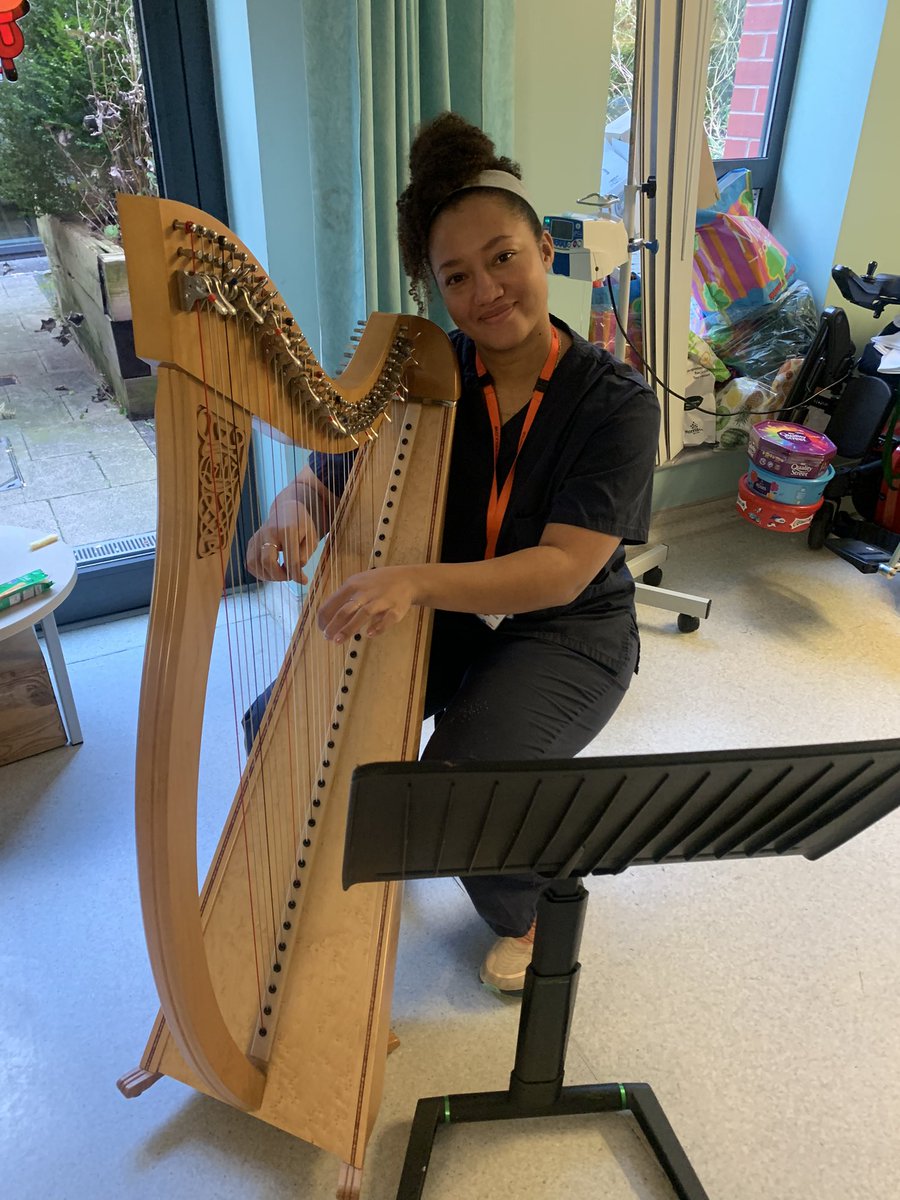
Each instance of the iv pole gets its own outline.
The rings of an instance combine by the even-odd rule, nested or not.
[[[617,304],[618,321],[614,354],[624,362],[630,309],[631,254],[640,249],[642,290],[645,298],[643,352],[651,384],[657,375],[655,338],[648,335],[655,320],[654,306],[659,238],[646,236],[656,231],[657,161],[659,136],[662,122],[661,28],[666,18],[672,19],[672,8],[663,8],[665,0],[638,0],[636,14],[635,63],[628,173],[624,190],[623,220],[628,240],[628,258],[618,267]],[[667,560],[668,547],[661,543],[638,547],[627,556],[628,565],[636,580],[636,602],[678,613],[678,628],[683,632],[693,632],[710,613],[711,599],[659,588],[662,577],[661,564]],[[680,43],[668,41],[677,58],[670,93],[666,98],[669,120],[666,143],[670,158],[676,145],[676,110]],[[685,3],[695,7],[698,0],[680,0],[675,19],[678,33],[683,40],[686,31],[682,26]],[[668,448],[669,395],[665,389],[660,397]],[[707,50],[709,22],[699,9],[697,30],[705,28]],[[663,225],[670,242],[677,236],[670,219]],[[667,170],[663,186],[672,189],[672,172]],[[662,371],[663,389],[669,378],[668,360]],[[640,237],[637,229],[639,208],[642,216]],[[700,0],[701,6],[710,9],[707,0]],[[663,287],[669,282],[666,270]]]

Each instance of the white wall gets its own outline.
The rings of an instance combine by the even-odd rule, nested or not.
[[[540,215],[578,210],[577,197],[599,190],[615,0],[523,0],[516,0],[516,89],[514,146],[511,155],[520,162],[525,183]],[[588,333],[590,310],[590,283],[552,277],[550,295],[551,309],[585,337]]]
[[[869,260],[878,260],[880,272],[900,275],[900,222],[898,218],[898,198],[900,194],[900,135],[898,129],[900,106],[896,81],[900,59],[900,4],[893,0],[887,6],[866,108],[833,259],[862,274]],[[847,304],[832,281],[826,293],[825,303],[845,307],[857,348],[861,350],[866,340],[878,332],[891,317],[900,316],[900,308],[893,306],[879,319],[873,319],[872,312]]]
[[[892,253],[900,260],[896,218],[889,220],[888,205],[894,206],[898,183],[896,87],[893,82],[900,49],[900,3],[872,0],[850,7],[845,0],[809,0],[799,62],[770,225],[774,234],[797,260],[800,277],[807,282],[819,307],[832,303],[845,305],[830,281],[831,267],[845,254],[847,265],[862,273],[868,257],[884,257],[883,269],[900,273],[900,262],[887,266]],[[870,319],[861,309],[845,306],[853,328]],[[884,173],[893,175],[893,188],[876,174],[879,157]]]

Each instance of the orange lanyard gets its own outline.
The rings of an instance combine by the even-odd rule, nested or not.
[[[493,434],[493,477],[486,519],[486,542],[485,559],[493,558],[503,520],[508,506],[513,484],[516,463],[532,425],[558,360],[560,340],[557,328],[551,327],[551,348],[534,388],[522,428],[515,457],[506,476],[502,489],[498,490],[497,469],[501,436],[501,423],[498,403],[492,380],[484,368],[480,355],[476,354],[476,369],[483,392]]]

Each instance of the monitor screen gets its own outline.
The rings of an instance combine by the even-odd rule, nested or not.
[[[550,233],[553,238],[567,241],[571,241],[574,235],[574,221],[557,218],[551,218],[550,225]]]

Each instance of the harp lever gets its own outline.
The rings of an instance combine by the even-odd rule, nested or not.
[[[235,309],[225,298],[221,291],[216,278],[205,274],[186,271],[179,271],[178,275],[179,295],[182,309],[187,312],[193,311],[198,301],[205,305],[211,303],[222,316],[235,316]]]

